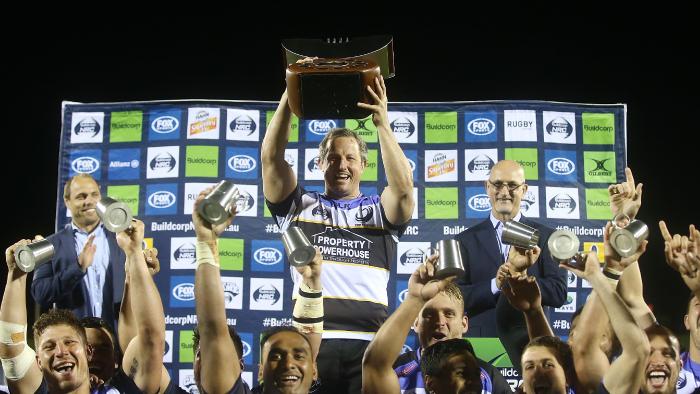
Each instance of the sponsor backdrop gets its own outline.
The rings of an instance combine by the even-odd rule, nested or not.
[[[236,326],[244,341],[244,358],[249,382],[257,373],[259,333],[272,326],[291,324],[291,280],[280,235],[263,201],[259,148],[276,103],[229,101],[166,101],[101,104],[64,103],[57,206],[57,229],[70,221],[62,200],[62,184],[75,173],[89,173],[100,182],[103,194],[126,202],[146,226],[146,243],[158,248],[162,269],[156,279],[165,307],[168,342],[165,362],[183,387],[192,388],[191,330],[196,323],[193,292],[195,251],[191,217],[193,200],[201,190],[223,178],[234,181],[241,191],[242,211],[220,239],[221,271],[229,323]],[[415,182],[416,209],[412,221],[402,238],[389,285],[389,302],[392,309],[403,300],[409,275],[421,261],[431,242],[449,238],[488,217],[491,208],[483,186],[494,163],[504,158],[522,163],[529,188],[522,202],[522,213],[557,228],[569,228],[581,238],[585,250],[597,250],[602,257],[602,233],[605,220],[610,218],[606,186],[624,178],[626,105],[595,105],[526,101],[390,104],[389,119],[395,135],[410,162]],[[294,118],[286,159],[306,189],[323,190],[323,179],[317,165],[318,143],[331,127],[346,127],[358,131],[369,145],[369,163],[362,180],[362,193],[380,193],[386,185],[376,130],[371,119],[357,120],[332,119],[310,120]],[[590,293],[590,285],[570,274],[567,304],[551,312],[550,321],[557,335],[567,336],[571,315]],[[478,354],[501,368],[514,385],[519,380],[498,340],[482,338],[473,340]],[[410,337],[406,347],[415,348],[415,339]]]

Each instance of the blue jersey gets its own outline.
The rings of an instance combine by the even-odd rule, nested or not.
[[[403,394],[422,394],[426,393],[423,377],[420,367],[420,348],[418,350],[407,352],[399,356],[394,364],[394,370],[399,380],[400,389]],[[480,368],[480,378],[482,386],[482,394],[494,394],[513,393],[509,385],[496,367],[477,358],[477,361]]]

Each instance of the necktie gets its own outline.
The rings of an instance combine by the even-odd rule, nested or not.
[[[508,246],[510,245],[504,245],[501,240],[502,236],[503,229],[503,225],[501,221],[498,221],[495,227],[500,254],[503,258],[502,262],[503,262],[507,261],[508,253]]]

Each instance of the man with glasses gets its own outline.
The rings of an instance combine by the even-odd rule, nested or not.
[[[542,305],[558,307],[566,301],[566,272],[553,261],[547,246],[547,241],[553,230],[524,217],[520,211],[521,201],[527,190],[523,169],[516,161],[502,160],[495,164],[485,185],[491,206],[490,217],[456,236],[461,244],[461,251],[465,267],[465,275],[458,280],[464,297],[466,315],[470,317],[470,336],[481,337],[500,337],[514,365],[519,364],[521,353],[528,340],[527,330],[521,313],[512,308],[504,297],[499,297],[501,290],[501,284],[497,277],[498,269],[522,271],[527,270],[528,274],[536,277],[542,294]],[[540,236],[538,247],[528,251],[502,243],[503,226],[510,220],[514,220],[539,230]]]

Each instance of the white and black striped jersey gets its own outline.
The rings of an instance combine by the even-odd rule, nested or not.
[[[379,195],[366,196],[362,195],[352,200],[334,200],[321,193],[308,192],[298,185],[288,198],[278,204],[266,203],[282,233],[290,226],[299,226],[313,245],[318,246],[323,256],[322,278],[324,303],[324,338],[345,338],[370,340],[387,317],[388,307],[387,286],[391,265],[394,260],[399,236],[407,224],[396,226],[388,222],[381,204]],[[300,274],[291,269],[295,296],[301,279]]]

